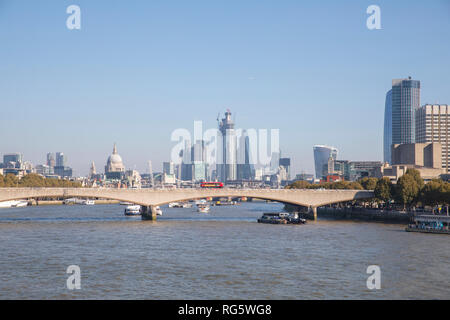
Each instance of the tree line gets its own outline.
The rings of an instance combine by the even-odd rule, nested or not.
[[[4,176],[0,174],[0,187],[62,187],[68,187],[77,188],[82,186],[80,182],[77,182],[61,179],[46,178],[40,175],[34,173],[30,173],[20,178],[13,174],[8,174]]]
[[[450,205],[450,182],[445,182],[441,179],[435,179],[425,184],[418,170],[411,168],[403,175],[399,179],[395,185],[386,177],[379,179],[371,177],[365,177],[356,182],[342,181],[331,183],[324,182],[317,184],[311,184],[306,181],[296,181],[285,187],[288,189],[341,189],[364,190],[373,190],[375,194],[375,200],[380,204],[388,207],[401,205],[404,209],[419,206],[426,206]]]

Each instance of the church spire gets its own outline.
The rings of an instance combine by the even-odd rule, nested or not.
[[[117,150],[116,143],[114,143],[113,152],[113,154],[117,154]]]

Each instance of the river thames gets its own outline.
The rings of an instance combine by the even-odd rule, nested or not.
[[[450,299],[450,236],[404,232],[404,225],[330,220],[309,221],[307,225],[273,225],[259,224],[255,221],[264,212],[282,211],[282,204],[255,202],[234,206],[212,207],[209,214],[196,213],[194,208],[181,209],[162,207],[163,215],[155,222],[141,221],[139,217],[124,217],[124,205],[69,206],[46,206],[6,209],[0,209],[0,299]],[[66,286],[67,275],[66,270],[69,265],[79,265],[81,272],[81,290],[69,290]],[[365,284],[369,275],[366,271],[369,265],[378,265],[381,270],[381,290],[369,290]]]

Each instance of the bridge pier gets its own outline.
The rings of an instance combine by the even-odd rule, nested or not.
[[[310,209],[310,212],[312,212],[314,220],[315,221],[317,221],[317,207],[310,206],[312,207],[308,208]]]
[[[141,211],[142,209],[141,216],[142,220],[155,221],[157,216],[155,206],[141,206]]]

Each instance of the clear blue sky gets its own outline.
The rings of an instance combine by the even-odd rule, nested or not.
[[[407,0],[385,1],[374,0],[366,1],[235,0],[221,1],[123,1],[44,1],[0,0],[0,153],[19,152],[36,164],[44,163],[46,152],[65,151],[76,174],[87,174],[91,160],[101,172],[115,141],[127,168],[137,168],[145,173],[147,160],[153,160],[155,170],[161,169],[161,162],[169,159],[171,147],[170,134],[176,128],[193,129],[193,120],[203,120],[206,127],[215,127],[217,114],[228,108],[236,114],[237,128],[279,128],[282,153],[292,158],[294,172],[313,172],[312,145],[329,144],[340,149],[339,158],[354,160],[381,160],[385,92],[390,89],[392,79],[411,76],[422,83],[422,103],[450,103],[450,0],[416,1]],[[382,30],[366,29],[366,8],[372,4],[380,5]],[[71,3],[81,7],[81,30],[68,30],[66,9]]]

